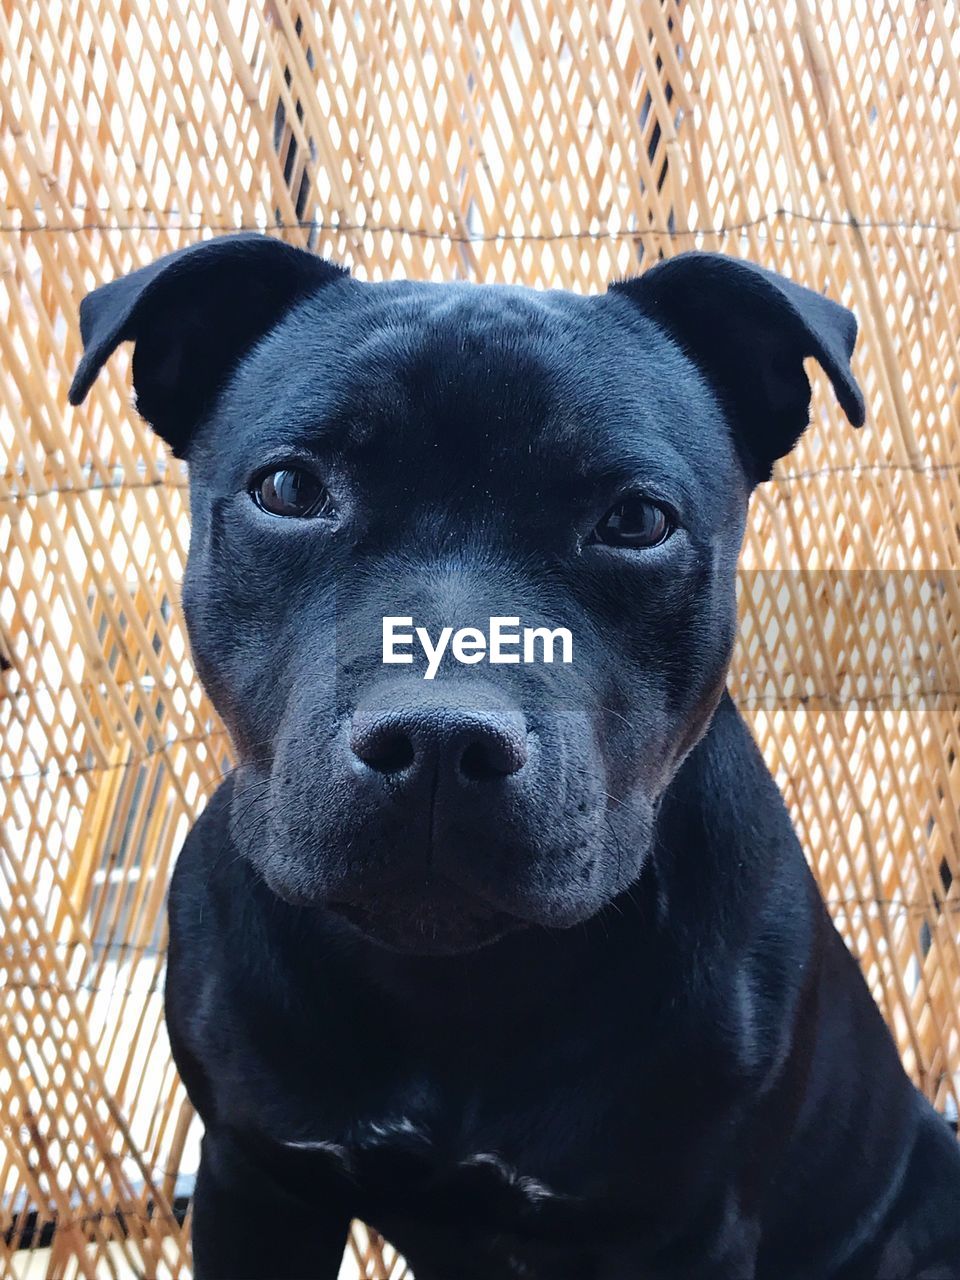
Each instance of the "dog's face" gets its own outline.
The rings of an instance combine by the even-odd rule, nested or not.
[[[233,732],[243,766],[235,786],[236,842],[280,895],[333,903],[374,937],[423,948],[459,946],[528,922],[564,926],[591,914],[631,883],[647,850],[657,798],[710,715],[723,684],[734,628],[733,577],[748,491],[721,416],[694,369],[624,300],[486,287],[401,284],[372,288],[345,279],[291,311],[238,368],[191,451],[193,534],[184,598],[198,668]],[[426,663],[383,665],[383,617],[408,617],[436,638],[444,627],[489,630],[491,617],[516,617],[521,625],[570,631],[573,661],[461,664],[447,651],[434,680],[423,679]],[[648,358],[628,360],[632,344]]]
[[[134,376],[141,411],[190,463],[193,526],[184,600],[197,667],[238,748],[232,833],[239,849],[280,897],[335,909],[371,938],[398,949],[432,953],[471,949],[523,925],[569,926],[594,914],[634,882],[650,849],[657,803],[685,755],[704,732],[722,690],[735,630],[734,575],[750,490],[804,429],[810,394],[801,359],[814,354],[828,371],[851,421],[862,421],[862,403],[847,366],[856,326],[843,308],[755,267],[710,255],[683,255],[597,298],[493,286],[358,283],[323,261],[265,238],[233,237],[188,249],[91,295],[82,314],[86,353],[71,394],[79,401],[117,341],[135,339]],[[567,629],[573,661],[545,663],[542,637],[525,662],[523,642],[506,648],[521,661],[487,662],[476,635],[458,662],[449,645],[430,681],[422,655],[406,666],[383,663],[383,617],[409,617],[436,642],[445,627],[489,633],[491,618],[517,618],[520,628]]]

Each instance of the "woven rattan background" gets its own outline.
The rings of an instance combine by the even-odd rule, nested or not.
[[[742,574],[743,633],[731,684],[787,797],[827,899],[898,1038],[909,1070],[940,1109],[955,1117],[960,1079],[960,433],[960,157],[960,20],[946,0],[515,0],[325,0],[315,7],[268,0],[0,0],[0,643],[6,668],[0,679],[0,1274],[186,1276],[187,1238],[178,1217],[196,1159],[196,1129],[169,1062],[161,1016],[165,881],[186,828],[229,764],[229,746],[192,672],[176,598],[187,542],[184,476],[130,412],[126,355],[113,363],[82,410],[66,407],[66,386],[79,352],[76,304],[93,285],[215,231],[258,226],[351,264],[356,274],[516,281],[589,290],[692,245],[750,256],[856,307],[863,330],[855,364],[870,403],[866,431],[849,430],[817,375],[813,429],[755,500]],[[378,1247],[358,1232],[352,1249],[365,1276],[389,1274]],[[13,1257],[17,1246],[48,1239],[53,1254]]]

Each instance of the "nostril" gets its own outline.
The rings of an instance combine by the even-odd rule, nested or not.
[[[415,756],[415,749],[409,736],[402,732],[389,730],[361,735],[355,735],[351,744],[355,755],[370,767],[380,772],[389,773],[401,772],[413,763]]]
[[[385,738],[378,746],[375,758],[368,760],[372,767],[384,772],[398,772],[408,767],[414,761],[415,751],[410,738],[403,734],[398,733]]]
[[[518,772],[526,762],[527,755],[525,743],[519,736],[492,734],[471,740],[463,750],[459,762],[459,772],[470,781],[504,777]]]
[[[418,779],[444,777],[464,783],[504,779],[520,771],[527,764],[528,742],[526,724],[521,714],[509,707],[491,713],[484,707],[464,707],[451,700],[440,700],[431,690],[432,698],[422,695],[390,706],[373,699],[355,709],[349,728],[349,749],[355,758],[379,774],[397,776],[404,786],[414,786]]]

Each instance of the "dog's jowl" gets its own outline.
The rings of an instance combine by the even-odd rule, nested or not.
[[[956,1280],[960,1275],[960,1155],[951,1131],[909,1082],[861,975],[829,920],[776,788],[724,687],[735,631],[735,570],[751,491],[801,436],[810,414],[805,357],[821,365],[848,420],[860,426],[864,403],[849,366],[857,325],[845,308],[761,268],[716,254],[684,254],[593,297],[512,287],[358,282],[338,267],[270,238],[240,235],[198,244],[95,291],[80,310],[85,351],[70,396],[78,404],[116,345],[131,340],[138,411],[190,466],[192,534],[183,598],[197,668],[234,741],[237,763],[186,841],[171,886],[167,1018],[177,1065],[206,1127],[192,1223],[199,1280],[334,1280],[352,1217],[378,1227],[406,1256],[418,1280]],[[569,635],[573,660],[473,660],[496,619]],[[385,618],[421,627],[433,645],[433,667],[383,661]]]

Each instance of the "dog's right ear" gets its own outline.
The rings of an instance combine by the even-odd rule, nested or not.
[[[80,305],[80,326],[85,349],[68,393],[71,405],[82,403],[105,361],[122,341],[135,342],[132,366],[138,411],[179,457],[186,456],[194,430],[236,362],[296,302],[346,274],[345,269],[277,239],[255,233],[221,237],[184,248],[91,292]]]

